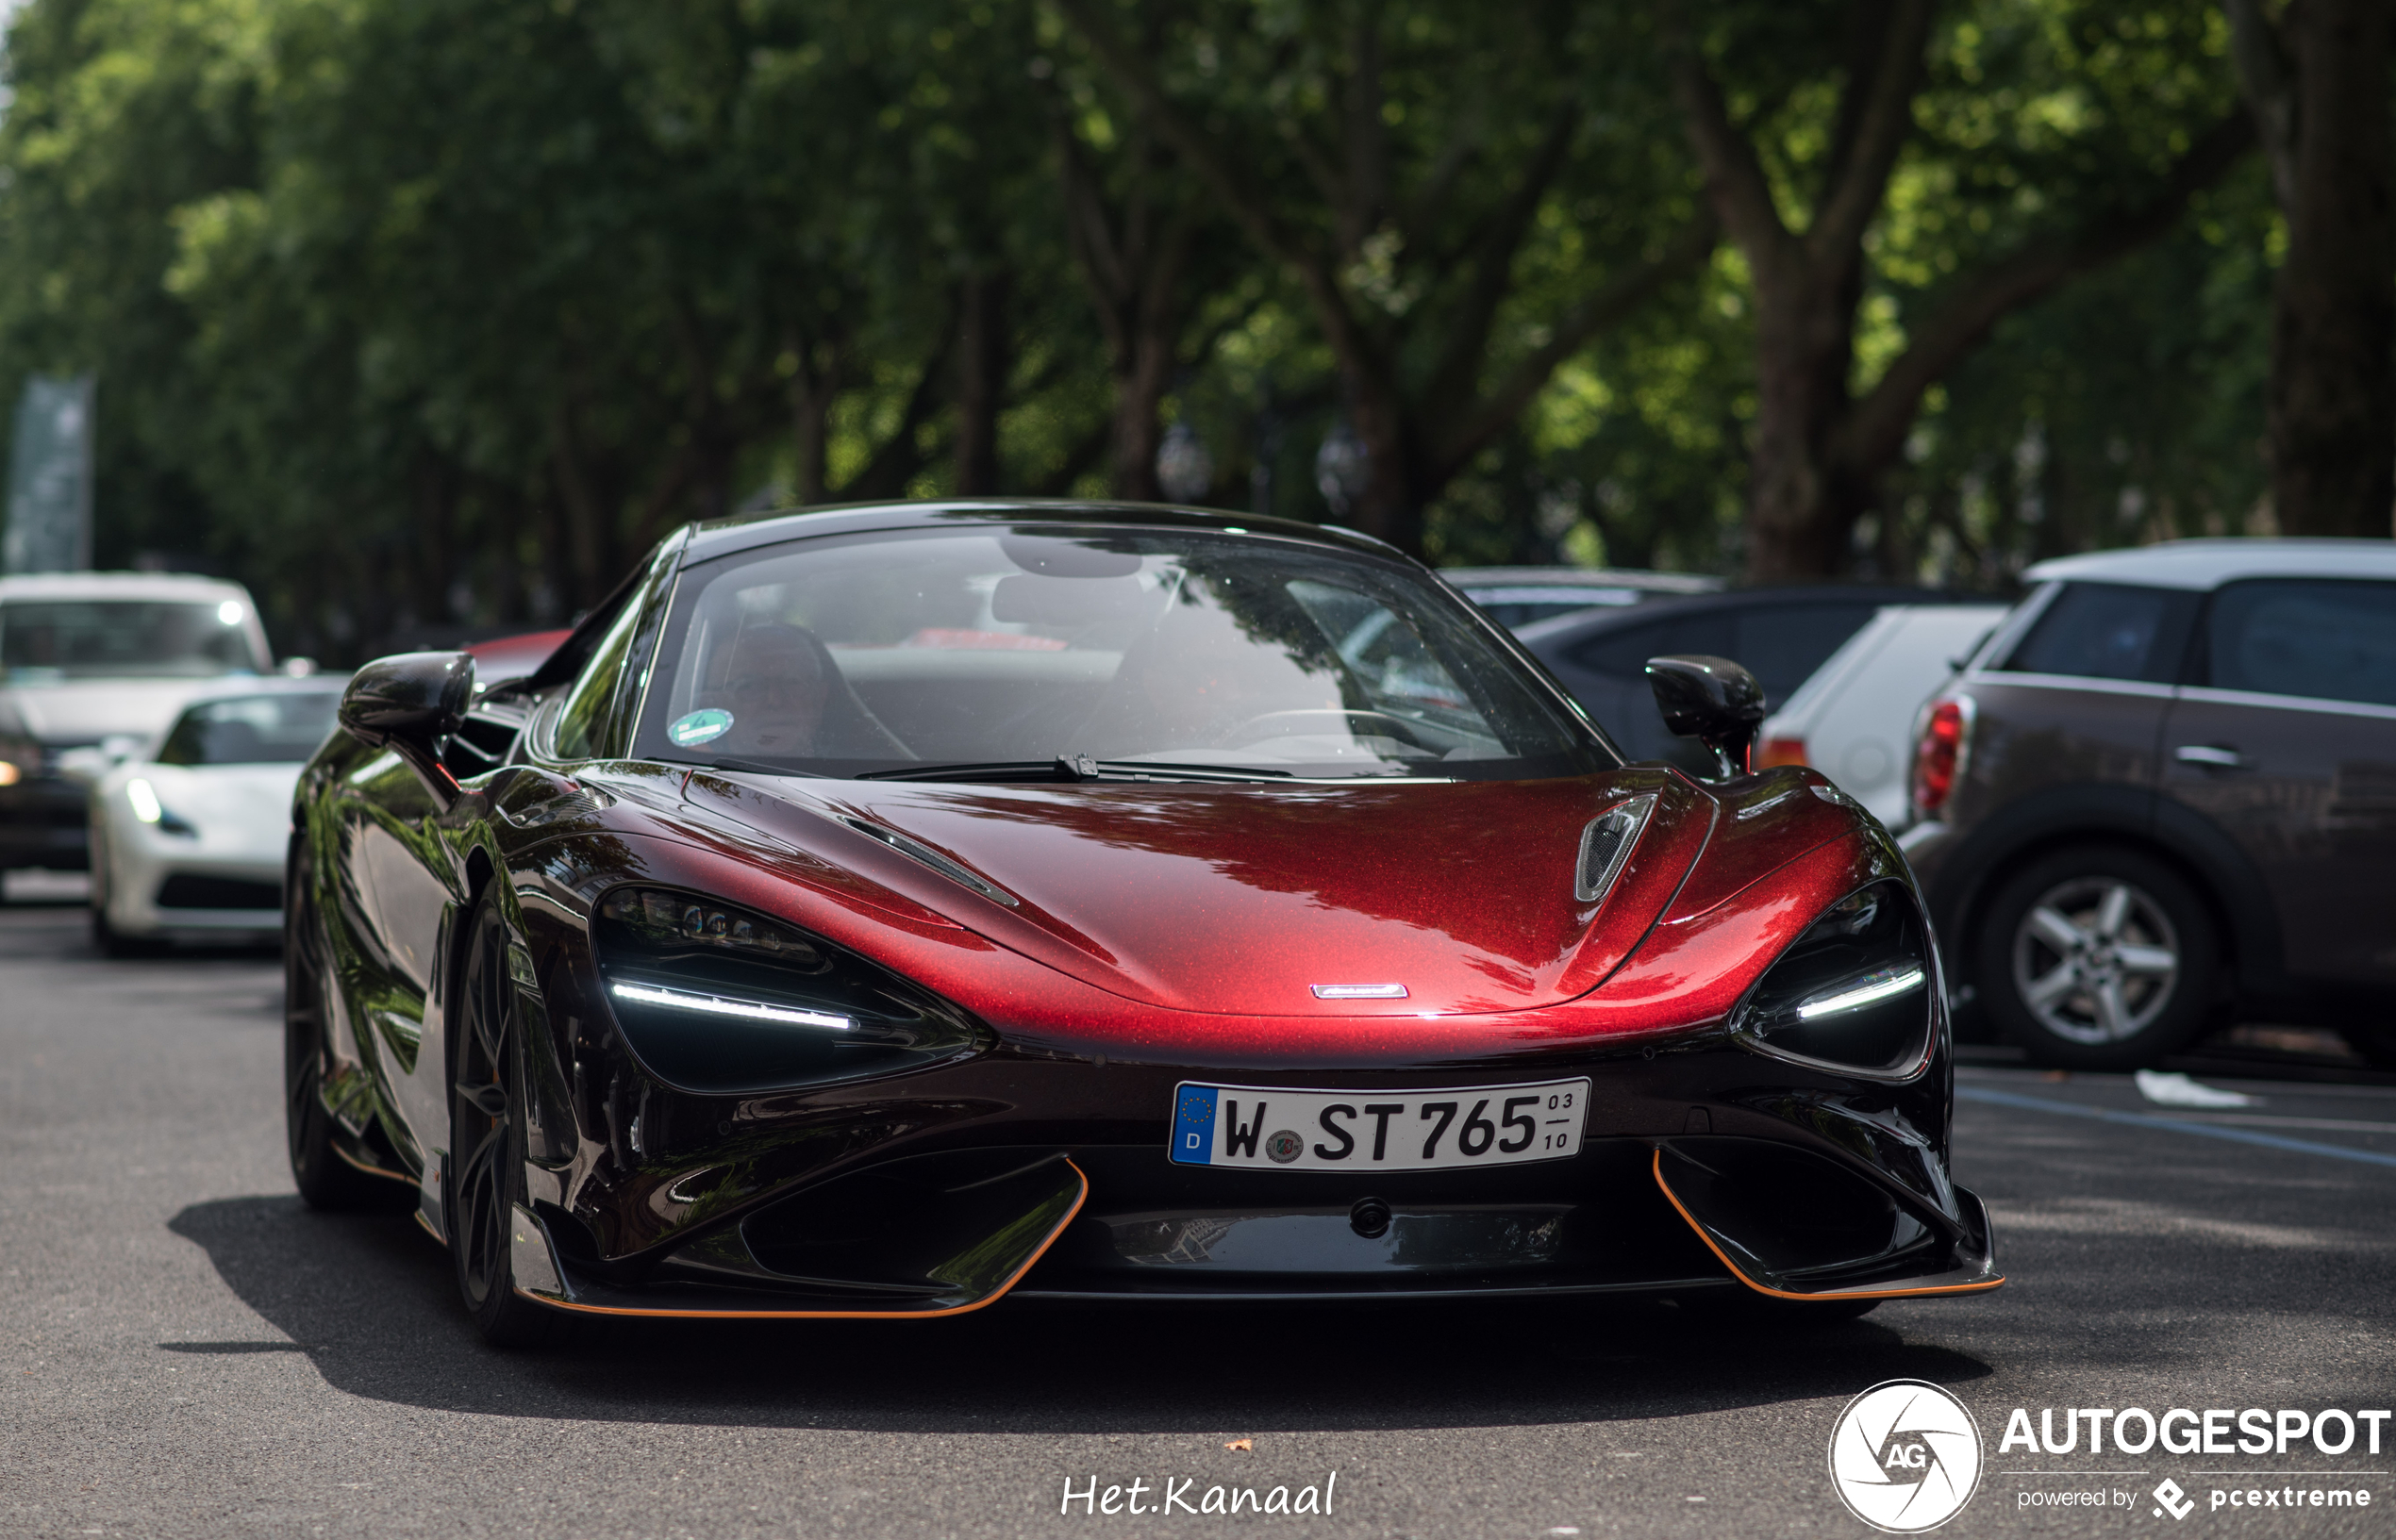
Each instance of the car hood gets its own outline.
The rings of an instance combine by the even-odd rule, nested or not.
[[[188,702],[225,684],[223,677],[210,678],[85,680],[54,685],[10,687],[0,690],[0,724],[11,722],[33,738],[53,746],[93,743],[117,734],[149,738],[164,732]]]
[[[711,802],[748,823],[1108,991],[1179,1010],[1290,1016],[1481,1013],[1550,1005],[1592,988],[1643,936],[1706,840],[1713,803],[1670,771],[1632,770],[1603,776],[1538,782],[1281,787],[1210,786],[925,787],[693,776],[685,806]],[[1573,877],[1584,830],[1598,812],[1643,790],[1660,800],[1622,876],[1602,904],[1576,899]],[[914,841],[1014,900],[988,898],[896,850],[871,830]],[[1404,999],[1320,999],[1315,985],[1404,985]]]

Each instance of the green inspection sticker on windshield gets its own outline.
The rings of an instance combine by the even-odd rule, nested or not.
[[[723,736],[735,722],[731,713],[723,709],[709,708],[691,712],[674,721],[668,728],[668,737],[676,746],[689,748],[706,744]]]

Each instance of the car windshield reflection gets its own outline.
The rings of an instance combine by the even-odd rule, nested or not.
[[[1010,534],[906,533],[796,541],[695,566],[683,579],[641,725],[639,753],[673,760],[760,765],[809,773],[1058,779],[1256,771],[1261,777],[1510,777],[1577,772],[1611,759],[1461,604],[1403,566],[1286,541],[1207,533],[1048,529]]]

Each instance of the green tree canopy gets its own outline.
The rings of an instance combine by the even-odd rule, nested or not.
[[[2181,531],[2266,528],[2263,436],[2274,278],[2287,232],[2240,95],[2230,23],[2210,0],[1651,0],[1502,7],[1428,0],[30,0],[10,25],[0,148],[0,372],[98,374],[100,556],[205,565],[252,583],[283,646],[349,659],[410,631],[561,621],[675,522],[776,505],[955,492],[1155,496],[1167,427],[1218,503],[1356,522],[1440,560],[1575,559],[2002,584],[2036,555]]]

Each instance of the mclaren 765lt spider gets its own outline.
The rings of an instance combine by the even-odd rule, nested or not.
[[[1972,1293],[1999,1284],[1984,1205],[1949,1180],[1950,1042],[1937,953],[1908,868],[1878,823],[1810,769],[1748,770],[1761,692],[1726,659],[1659,657],[1649,670],[1668,721],[1713,749],[1718,774],[1628,764],[1535,662],[1431,572],[1373,539],[1330,528],[1161,507],[983,503],[847,508],[691,526],[675,534],[532,675],[479,692],[465,654],[406,654],[361,670],[297,792],[286,892],[288,1141],[299,1190],[319,1206],[408,1205],[448,1248],[467,1309],[494,1342],[535,1342],[573,1314],[929,1318],[1018,1299],[1173,1301],[1628,1294],[1750,1300],[1796,1319],[1855,1314],[1886,1297]]]

